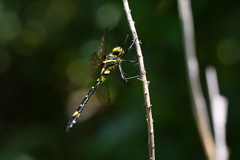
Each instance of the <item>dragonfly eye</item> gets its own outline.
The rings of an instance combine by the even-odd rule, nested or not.
[[[112,54],[120,57],[121,56],[125,53],[124,52],[122,48],[117,46],[118,47],[116,47],[112,50]]]

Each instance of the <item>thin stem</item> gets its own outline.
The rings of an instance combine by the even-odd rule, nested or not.
[[[143,86],[144,95],[146,112],[147,121],[148,129],[148,137],[149,155],[149,159],[151,160],[155,160],[155,150],[154,135],[153,120],[152,116],[152,112],[151,108],[152,106],[150,102],[149,90],[148,88],[149,82],[147,81],[146,74],[146,70],[145,70],[143,58],[141,49],[140,44],[134,23],[133,18],[132,20],[131,12],[129,8],[128,2],[127,0],[123,0],[124,7],[129,24],[132,34],[133,38],[137,41],[135,42],[138,59],[140,70],[141,78]]]
[[[228,101],[225,97],[220,95],[219,90],[217,76],[215,68],[211,66],[208,66],[206,70],[206,75],[208,90],[211,107],[214,133],[215,137],[215,143],[216,145],[215,150],[216,156],[216,160],[228,160],[229,156],[229,155],[226,143],[226,125],[227,115],[228,105]]]
[[[199,73],[198,62],[196,56],[195,47],[194,34],[193,19],[191,9],[190,0],[178,0],[179,14],[180,12],[182,22],[182,26],[184,34],[185,50],[186,66],[188,74],[189,86],[191,94],[191,96],[192,104],[197,124],[198,128],[201,138],[205,151],[206,154],[209,160],[214,160],[215,158],[215,147],[212,132],[211,133],[209,118],[207,113],[206,104],[201,88],[199,77]]]

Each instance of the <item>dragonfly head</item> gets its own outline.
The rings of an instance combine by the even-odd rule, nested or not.
[[[118,47],[113,48],[112,53],[114,55],[118,57],[122,57],[124,54],[124,50],[120,47],[116,46]]]

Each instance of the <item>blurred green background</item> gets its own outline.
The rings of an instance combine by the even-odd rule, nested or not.
[[[98,49],[105,26],[109,26],[108,41],[108,53],[117,45],[122,46],[127,34],[131,34],[127,46],[131,44],[132,37],[123,7],[122,1],[76,0],[0,0],[0,160],[7,160],[67,160],[77,159],[92,160],[121,160],[126,159],[139,160],[148,159],[147,126],[146,122],[142,86],[140,80],[133,80],[129,87],[120,87],[110,84],[111,100],[111,107],[107,110],[100,106],[94,94],[71,133],[66,133],[65,128],[70,117],[78,106],[94,82],[89,76],[89,67],[91,54]],[[206,159],[197,130],[190,103],[184,58],[182,34],[177,4],[176,0],[130,0],[130,6],[142,47],[147,77],[150,82],[150,92],[154,122],[156,153],[156,159],[173,160],[201,160]],[[240,0],[223,0],[215,1],[201,0],[192,2],[192,6],[195,28],[197,55],[200,67],[200,74],[203,91],[208,102],[208,98],[204,73],[207,66],[212,65],[216,67],[220,88],[220,93],[228,98],[229,104],[227,127],[227,143],[229,147],[231,160],[236,160],[240,158],[240,126],[240,106],[240,71]],[[124,71],[132,76],[139,68],[131,64],[123,64]],[[135,47],[125,59],[134,59]]]

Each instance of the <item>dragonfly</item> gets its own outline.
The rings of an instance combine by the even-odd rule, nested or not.
[[[129,52],[133,46],[135,42],[135,39],[132,43],[126,52],[125,53],[123,49],[126,44],[127,39],[128,35],[127,36],[124,43],[123,48],[122,48],[118,46],[115,47],[110,54],[106,55],[107,53],[107,40],[108,28],[106,27],[104,31],[98,51],[93,53],[91,58],[90,65],[90,75],[93,79],[97,79],[95,83],[85,97],[79,106],[70,119],[68,123],[66,128],[66,132],[67,132],[71,131],[73,127],[76,123],[84,107],[87,103],[93,93],[96,91],[97,98],[101,105],[108,107],[110,102],[110,95],[107,80],[110,74],[113,75],[114,78],[118,76],[115,75],[119,75],[119,81],[124,81],[124,83],[129,84],[130,80],[134,78],[141,78],[140,75],[130,77],[126,74],[123,71],[121,63],[124,62],[137,63],[138,60],[123,60],[123,59]],[[117,71],[116,67],[120,69]]]

